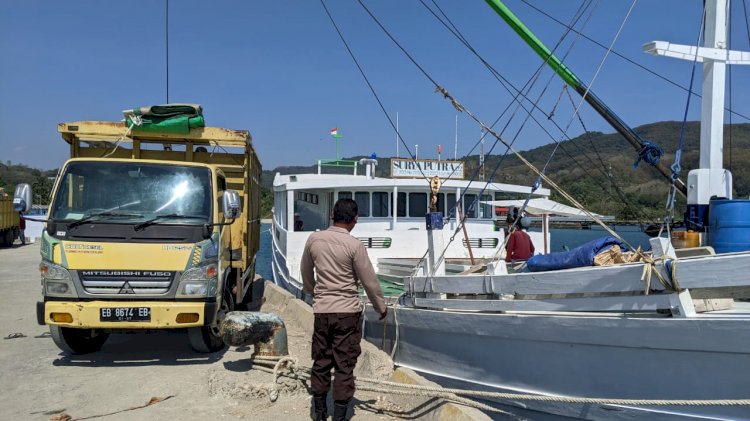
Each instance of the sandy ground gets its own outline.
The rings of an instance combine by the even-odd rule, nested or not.
[[[309,419],[309,394],[301,384],[286,384],[277,403],[272,403],[265,394],[258,392],[258,386],[271,381],[271,374],[249,369],[251,348],[230,349],[216,354],[198,354],[190,350],[186,333],[177,331],[142,334],[113,334],[100,352],[82,356],[68,356],[60,351],[49,336],[47,327],[36,325],[35,302],[42,298],[37,268],[40,258],[38,244],[0,250],[0,294],[4,302],[0,309],[0,337],[18,333],[26,336],[12,339],[0,339],[0,411],[3,419],[24,420],[49,420],[58,413],[67,413],[74,418],[86,418],[106,414],[144,404],[152,398],[171,398],[144,408],[106,416],[100,419],[113,420],[148,419],[152,420],[257,419],[298,420]],[[415,418],[424,413],[429,404],[416,402],[408,408],[393,403],[389,398],[359,391],[355,398],[355,420],[378,420],[398,417]],[[287,323],[291,353],[299,358],[300,364],[309,366],[309,339],[297,325]]]

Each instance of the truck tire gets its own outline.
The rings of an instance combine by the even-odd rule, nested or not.
[[[55,344],[64,352],[75,355],[91,353],[100,350],[103,345],[109,337],[109,333],[104,332],[96,329],[81,329],[67,328],[50,324],[50,330],[51,336]]]
[[[12,246],[12,242],[11,237],[13,231],[11,230],[6,230],[1,232],[0,233],[0,247],[8,247]]]
[[[227,347],[219,334],[219,326],[227,313],[233,310],[233,302],[229,293],[225,292],[223,295],[221,305],[217,315],[215,325],[211,325],[191,328],[188,328],[188,338],[191,346],[196,352],[203,353],[211,353],[219,351]]]

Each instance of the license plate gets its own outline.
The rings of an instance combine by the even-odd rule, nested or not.
[[[146,307],[115,307],[111,308],[100,308],[100,320],[103,321],[116,322],[139,321],[151,321],[151,315],[150,308]]]

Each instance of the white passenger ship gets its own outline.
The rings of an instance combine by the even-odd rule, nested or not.
[[[429,211],[430,183],[425,177],[437,176],[448,179],[441,185],[436,208],[446,216],[445,227],[442,231],[448,272],[459,273],[470,268],[473,260],[477,263],[503,255],[504,225],[495,222],[495,208],[490,202],[499,197],[526,197],[532,192],[529,186],[463,180],[463,163],[452,161],[459,167],[430,165],[436,161],[419,161],[420,168],[414,169],[414,161],[392,159],[390,178],[374,177],[377,160],[363,159],[359,161],[337,161],[334,166],[348,165],[352,170],[352,174],[328,174],[326,162],[319,162],[317,174],[276,175],[273,182],[274,206],[272,231],[273,245],[273,275],[276,283],[301,298],[300,258],[307,238],[313,232],[327,229],[332,223],[330,216],[335,202],[342,198],[352,198],[358,203],[359,219],[351,234],[361,240],[366,247],[373,265],[383,281],[398,284],[402,276],[410,275],[415,266],[424,258],[428,248],[425,227],[425,216]],[[549,233],[546,229],[542,232],[529,232],[537,251],[549,250]],[[454,210],[458,197],[466,217],[466,230],[455,230],[458,226]],[[547,199],[550,193],[548,189],[538,188],[533,197]],[[303,225],[302,231],[294,231],[295,216]]]

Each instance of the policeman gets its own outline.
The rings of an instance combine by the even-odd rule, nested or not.
[[[355,391],[353,373],[360,350],[363,305],[359,297],[358,288],[362,286],[381,320],[387,316],[387,308],[378,280],[363,244],[349,233],[357,223],[358,209],[356,202],[350,199],[340,199],[335,203],[332,215],[333,225],[328,230],[315,232],[309,236],[302,255],[301,270],[304,291],[313,295],[314,329],[312,340],[312,354],[313,364],[311,378],[311,387],[313,395],[313,420],[324,420],[327,416],[326,397],[331,386],[331,369],[334,368],[333,391],[334,407],[333,420],[345,420],[348,407]]]

